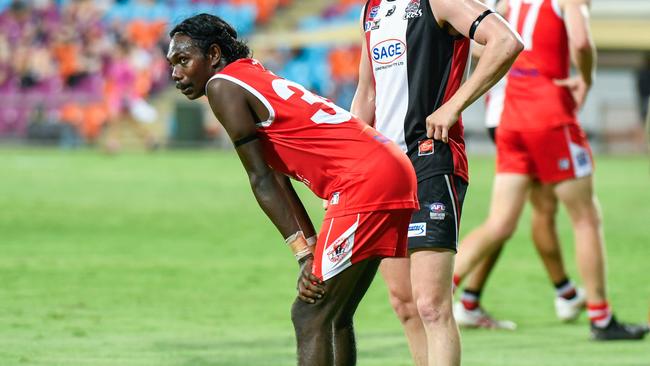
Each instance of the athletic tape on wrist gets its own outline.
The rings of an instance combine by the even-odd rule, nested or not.
[[[312,254],[312,247],[308,245],[307,239],[305,239],[302,231],[299,231],[285,239],[285,241],[292,251],[295,257],[298,261],[311,254]]]

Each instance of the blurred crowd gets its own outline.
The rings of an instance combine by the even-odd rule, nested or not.
[[[106,124],[127,114],[138,122],[148,122],[156,119],[156,110],[147,102],[148,98],[170,83],[165,56],[168,26],[187,16],[201,12],[216,13],[234,25],[243,36],[252,33],[256,23],[267,21],[276,9],[288,1],[274,0],[159,1],[151,0],[102,1],[84,0],[0,0],[0,98],[5,101],[0,107],[0,136],[23,137],[28,134],[44,135],[55,133],[70,137],[70,143],[77,141],[95,141]]]
[[[170,85],[168,68],[164,55],[168,42],[167,33],[170,26],[188,16],[202,12],[217,14],[233,25],[244,39],[251,35],[259,25],[269,21],[280,8],[289,4],[290,0],[31,0],[0,0],[0,96],[5,102],[0,105],[0,137],[22,137],[48,138],[48,134],[59,136],[63,144],[74,145],[94,142],[115,120],[128,119],[145,124],[158,119],[157,110],[150,105],[151,97]],[[329,97],[348,108],[355,90],[359,53],[359,47],[339,48],[325,45],[276,50],[263,60],[268,67],[283,76],[303,84],[315,92]],[[307,31],[334,24],[358,21],[363,0],[336,0],[320,14],[302,19],[297,27]],[[146,133],[141,133],[147,145],[155,145],[156,141]]]

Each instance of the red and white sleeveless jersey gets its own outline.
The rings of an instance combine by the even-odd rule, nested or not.
[[[526,130],[537,130],[567,124],[576,123],[576,105],[568,89],[555,85],[554,80],[568,78],[570,63],[567,32],[558,0],[508,0],[507,20],[519,32],[524,42],[525,47],[514,63],[506,77],[504,99],[500,126],[507,129]]]
[[[258,134],[263,145],[266,160],[273,169],[303,182],[318,196],[330,201],[326,217],[332,217],[376,210],[409,209],[417,207],[417,183],[412,165],[397,145],[341,108],[326,99],[309,92],[301,85],[279,77],[264,68],[256,59],[241,59],[230,64],[210,79],[221,78],[237,84],[258,98],[268,108],[269,120],[257,122]]]

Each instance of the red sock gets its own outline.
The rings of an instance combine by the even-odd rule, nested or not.
[[[471,311],[477,309],[480,305],[480,292],[472,291],[466,289],[462,294],[461,297],[461,302],[465,309]]]
[[[612,313],[607,301],[600,303],[587,303],[587,310],[591,323],[595,326],[600,328],[604,328],[608,326],[610,321],[612,317]]]
[[[459,286],[461,282],[461,277],[455,274],[453,276],[453,285],[454,289],[458,287],[460,287]]]

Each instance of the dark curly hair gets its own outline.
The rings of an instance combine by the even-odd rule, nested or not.
[[[196,45],[201,49],[204,55],[207,55],[210,47],[214,44],[218,45],[227,64],[242,58],[247,58],[251,56],[251,51],[245,43],[237,40],[237,32],[232,26],[219,17],[211,14],[202,13],[188,18],[184,20],[173,28],[169,34],[171,38],[177,33],[185,35],[191,38]]]

